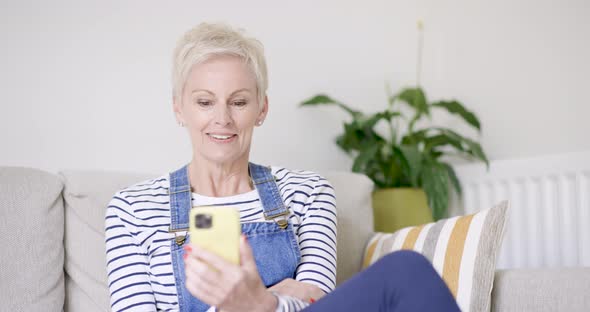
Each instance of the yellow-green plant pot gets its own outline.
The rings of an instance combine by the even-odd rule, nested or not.
[[[372,195],[374,216],[374,225],[375,231],[382,232],[394,232],[399,229],[410,226],[433,222],[432,214],[428,206],[425,192],[421,189],[417,188],[389,188],[374,191]]]

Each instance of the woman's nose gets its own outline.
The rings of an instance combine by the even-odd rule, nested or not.
[[[216,105],[215,120],[214,120],[216,124],[218,124],[222,126],[226,126],[230,124],[232,120],[229,108],[227,105]]]

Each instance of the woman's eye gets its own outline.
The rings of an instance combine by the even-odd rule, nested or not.
[[[241,107],[246,105],[248,103],[245,101],[234,101],[233,104],[234,105],[238,107]]]
[[[197,101],[197,102],[200,106],[204,106],[204,107],[212,105],[211,104],[211,102],[209,101]]]

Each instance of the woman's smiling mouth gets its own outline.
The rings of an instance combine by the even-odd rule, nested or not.
[[[213,141],[218,142],[228,142],[233,141],[234,138],[237,137],[237,134],[221,134],[207,133],[207,134]]]

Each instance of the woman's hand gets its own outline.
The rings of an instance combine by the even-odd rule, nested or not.
[[[258,273],[251,248],[243,235],[240,241],[240,255],[241,265],[235,265],[212,253],[198,247],[185,246],[185,260],[186,288],[193,295],[208,305],[215,306],[219,309],[226,311],[275,311],[278,303],[276,297],[267,291]]]
[[[319,299],[326,294],[318,287],[309,283],[301,282],[289,278],[285,279],[269,288],[268,291],[274,291],[282,295],[285,295],[297,298],[307,302],[310,302],[312,298],[314,301]]]

